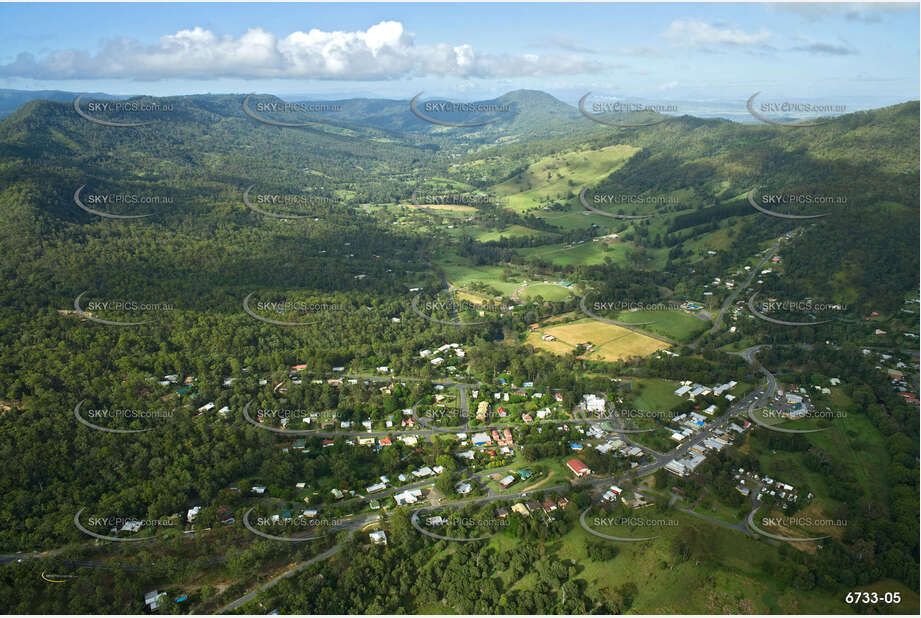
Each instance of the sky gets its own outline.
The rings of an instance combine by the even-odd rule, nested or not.
[[[587,91],[621,100],[632,97],[644,102],[695,101],[700,108],[743,100],[759,91],[778,100],[812,101],[860,108],[873,107],[919,98],[919,4],[685,3],[473,3],[309,3],[129,3],[69,4],[0,3],[0,88],[156,95],[261,92],[288,98],[378,97],[408,99],[421,91],[458,100],[484,99],[522,88],[544,90],[572,104]]]

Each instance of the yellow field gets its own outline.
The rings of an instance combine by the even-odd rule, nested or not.
[[[527,342],[537,348],[543,349],[558,355],[568,354],[579,344],[594,344],[593,350],[584,357],[588,359],[609,362],[625,359],[635,356],[647,356],[659,350],[669,348],[668,344],[619,326],[599,322],[588,318],[557,326],[551,326],[528,334]],[[545,334],[549,334],[555,337],[556,341],[545,341],[540,338]]]
[[[475,207],[467,205],[449,204],[407,204],[408,207],[416,209],[425,209],[462,212],[476,212],[477,210]]]

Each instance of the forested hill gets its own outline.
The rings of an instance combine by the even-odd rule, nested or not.
[[[686,243],[716,230],[723,221],[741,221],[743,226],[733,233],[740,256],[755,246],[799,226],[803,231],[786,251],[789,293],[814,297],[819,296],[870,309],[899,308],[907,291],[917,286],[918,258],[917,252],[919,193],[919,102],[913,101],[885,108],[844,115],[815,127],[804,128],[738,124],[723,120],[705,120],[684,116],[649,127],[613,130],[608,137],[589,140],[594,148],[619,143],[641,148],[621,167],[590,188],[594,193],[667,197],[675,201],[655,208],[668,222],[660,226],[661,218],[640,223],[639,232],[649,229],[648,246],[669,248],[675,261],[689,254]],[[754,188],[757,203],[765,195],[783,197],[786,202],[767,207],[778,214],[802,216],[827,215],[816,219],[790,220],[758,213],[749,203],[748,194]],[[790,195],[808,197],[813,203],[788,202]],[[575,188],[569,202],[577,203]]]

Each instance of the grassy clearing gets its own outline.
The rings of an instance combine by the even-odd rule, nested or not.
[[[632,378],[633,406],[637,409],[647,411],[665,411],[670,410],[685,400],[675,395],[673,391],[679,387],[678,382],[657,378]]]
[[[711,322],[703,320],[691,314],[678,310],[638,310],[636,311],[625,311],[618,314],[614,319],[628,323],[654,322],[654,324],[644,325],[641,329],[680,341],[689,341],[710,327]]]
[[[526,259],[541,259],[549,262],[556,266],[593,265],[604,263],[605,259],[609,258],[616,263],[625,263],[631,247],[624,243],[586,242],[580,245],[568,246],[561,244],[546,245],[519,249],[518,253]]]
[[[509,208],[521,212],[538,207],[550,200],[566,200],[571,194],[576,193],[584,186],[598,182],[622,166],[639,148],[627,145],[615,145],[596,150],[570,151],[544,157],[531,164],[527,169],[518,176],[494,187],[493,192],[509,198]]]
[[[560,285],[539,283],[537,284],[530,284],[519,292],[519,296],[524,299],[530,300],[540,295],[545,301],[561,301],[567,299],[572,293],[569,288]]]
[[[545,327],[528,334],[527,342],[532,345],[558,355],[567,354],[580,344],[594,344],[593,349],[584,356],[589,359],[610,362],[635,356],[646,356],[658,350],[668,348],[667,344],[619,326],[599,322],[586,318],[563,324]],[[544,335],[554,336],[556,341],[545,341],[540,338]]]

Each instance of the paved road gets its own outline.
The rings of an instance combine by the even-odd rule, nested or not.
[[[688,347],[692,348],[696,348],[701,340],[708,335],[714,333],[718,330],[726,312],[744,288],[748,288],[755,277],[760,271],[762,267],[776,252],[782,239],[778,239],[767,251],[761,261],[757,266],[753,267],[747,279],[732,292],[725,300],[711,328],[697,337]]]
[[[341,550],[341,545],[338,544],[306,561],[301,563],[289,570],[261,585],[252,591],[224,606],[215,613],[220,614],[235,610],[246,603],[250,601],[263,592],[274,586],[283,580],[292,576],[319,561],[325,560]]]

